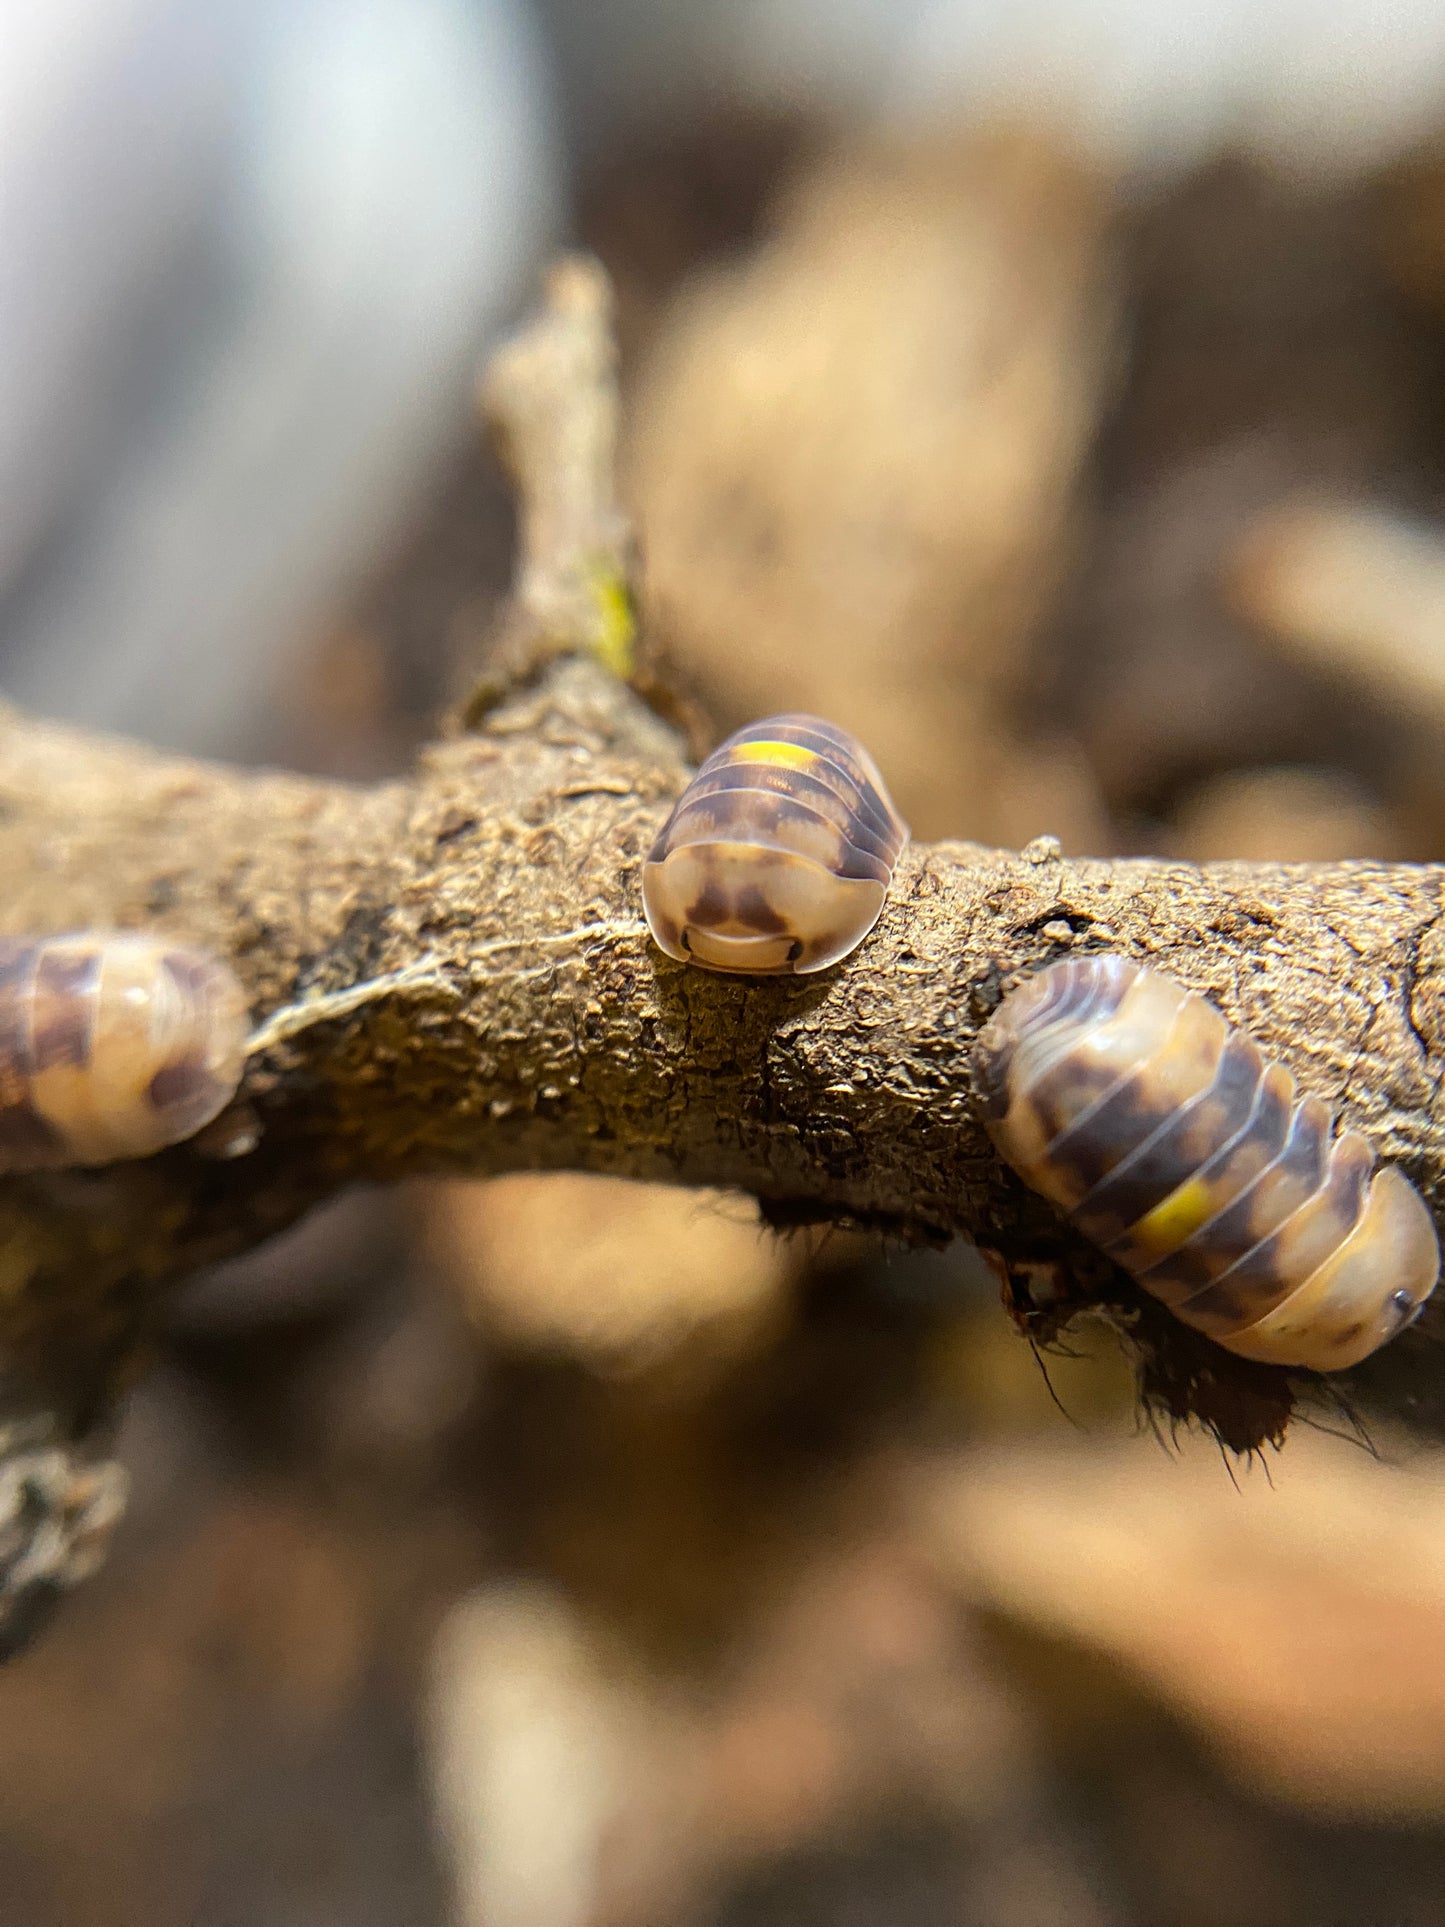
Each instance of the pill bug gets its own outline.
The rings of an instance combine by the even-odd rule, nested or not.
[[[1431,1216],[1417,1191],[1396,1169],[1377,1166],[1368,1141],[1352,1130],[1337,1134],[1330,1108],[1317,1096],[1299,1096],[1293,1076],[1202,998],[1122,957],[1092,956],[1055,963],[1006,997],[979,1039],[977,1065],[990,1134],[1004,1159],[1184,1322],[1244,1358],[1327,1371],[1357,1363],[1412,1321],[1436,1284],[1441,1254]]]
[[[729,737],[701,766],[661,830],[642,870],[644,912],[655,939],[667,955],[717,971],[753,974],[803,974],[828,968],[850,953],[872,929],[881,912],[897,859],[908,833],[870,756],[849,733],[814,716],[787,713],[749,726]]]
[[[0,939],[0,1171],[16,1172],[137,1158],[192,1135],[219,1113],[237,1089],[244,1061],[248,1009],[241,988],[229,968],[205,952],[143,934],[84,933],[44,939]]]

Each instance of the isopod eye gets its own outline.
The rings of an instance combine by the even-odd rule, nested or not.
[[[1396,1291],[1389,1300],[1395,1315],[1397,1330],[1403,1330],[1418,1318],[1424,1307],[1424,1300],[1416,1300],[1410,1291],[1403,1289]]]

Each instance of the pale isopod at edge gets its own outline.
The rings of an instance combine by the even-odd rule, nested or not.
[[[237,1089],[245,1059],[248,1007],[233,971],[207,952],[142,933],[83,933],[43,939],[0,938],[0,1171],[17,1172],[139,1158],[193,1134],[218,1115]]]

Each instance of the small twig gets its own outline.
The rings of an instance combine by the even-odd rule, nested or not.
[[[1445,730],[1445,531],[1364,505],[1304,503],[1275,510],[1255,523],[1228,561],[1224,586],[1233,606],[1294,659],[1347,679],[1373,702]]]
[[[543,313],[492,357],[480,386],[483,411],[499,454],[518,492],[520,515],[518,559],[511,600],[485,676],[463,707],[463,722],[473,727],[506,692],[559,654],[588,654],[624,680],[634,674],[637,633],[631,586],[631,529],[615,493],[619,409],[610,286],[599,263],[577,255],[558,262],[547,278]]]

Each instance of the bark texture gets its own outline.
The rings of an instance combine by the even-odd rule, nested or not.
[[[975,1036],[1006,987],[1069,947],[1123,949],[1211,997],[1415,1178],[1435,1206],[1445,1203],[1445,872],[1436,867],[1213,865],[1063,859],[1047,838],[1018,854],[947,842],[905,850],[879,928],[842,967],[811,979],[743,981],[670,963],[650,942],[640,913],[640,862],[688,771],[680,740],[617,671],[634,668],[622,524],[601,490],[612,403],[601,284],[575,263],[566,272],[511,403],[490,391],[525,498],[527,543],[507,631],[512,662],[468,708],[474,726],[427,751],[410,780],[369,789],[205,766],[4,712],[0,727],[0,931],[43,934],[81,927],[151,927],[231,957],[251,993],[258,1030],[244,1086],[231,1111],[193,1142],[134,1165],[0,1181],[0,1341],[20,1402],[46,1405],[69,1433],[88,1424],[126,1377],[158,1294],[197,1266],[262,1239],[344,1183],[422,1173],[571,1168],[748,1189],[787,1219],[857,1219],[926,1238],[965,1232],[1000,1250],[1013,1269],[1015,1305],[1045,1337],[1081,1297],[1114,1304],[1134,1329],[1168,1410],[1202,1415],[1241,1447],[1279,1431],[1293,1395],[1280,1374],[1231,1360],[1148,1305],[998,1164],[980,1127],[969,1068]],[[1061,1260],[1073,1282],[1047,1303],[1025,1301],[1020,1270]],[[1399,1347],[1429,1344],[1429,1321]]]

